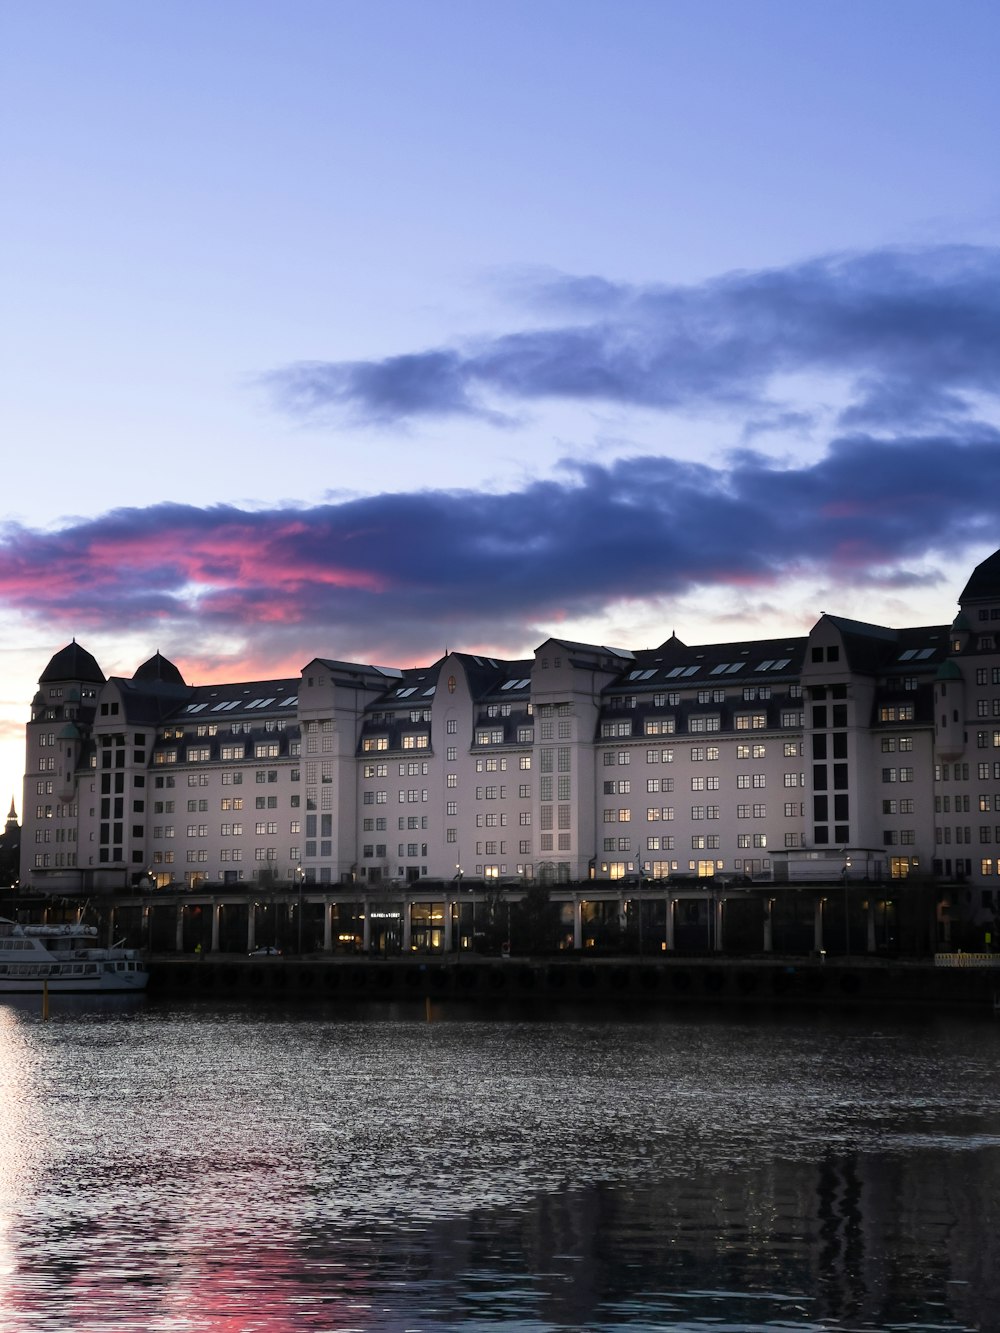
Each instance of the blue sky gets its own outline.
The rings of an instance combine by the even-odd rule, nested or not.
[[[7,465],[0,538],[0,788],[20,795],[21,730],[38,674],[51,654],[75,634],[111,673],[128,674],[156,648],[175,658],[190,680],[286,673],[317,653],[411,665],[453,647],[522,655],[551,631],[641,648],[677,632],[689,642],[804,631],[822,610],[896,624],[947,621],[972,563],[1000,545],[996,495],[1000,325],[998,7],[984,3],[442,3],[9,3],[0,16],[0,82],[5,190],[2,408]]]

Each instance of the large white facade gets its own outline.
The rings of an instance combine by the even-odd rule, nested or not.
[[[954,625],[893,629],[823,615],[808,636],[692,647],[673,637],[654,650],[628,651],[549,638],[528,660],[506,661],[455,652],[424,668],[399,670],[316,657],[291,679],[192,687],[158,654],[128,678],[106,679],[93,657],[73,642],[43,670],[27,728],[21,883],[50,893],[121,889],[141,882],[284,884],[468,879],[566,882],[643,875],[808,879],[818,866],[902,881],[917,871],[956,885],[973,911],[992,911],[1000,863],[1000,552],[973,572]]]

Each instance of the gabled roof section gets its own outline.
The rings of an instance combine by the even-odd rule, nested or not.
[[[301,682],[299,677],[285,679],[231,683],[222,683],[188,688],[188,696],[176,712],[176,718],[180,723],[189,719],[218,722],[238,717],[245,719],[260,716],[297,718],[298,692]]]
[[[476,702],[497,691],[505,681],[514,674],[511,663],[505,660],[478,654],[456,653],[450,655],[460,661],[465,672],[471,697]],[[523,674],[530,675],[530,666]]]
[[[848,633],[868,638],[891,641],[897,639],[899,631],[883,626],[871,623],[858,621],[834,615],[823,614],[821,620],[834,625],[843,633]]]
[[[571,652],[578,653],[604,654],[623,659],[630,659],[634,657],[633,651],[604,645],[598,645],[576,641],[566,640],[554,636],[545,642],[552,642],[560,645]]]
[[[820,621],[833,625],[839,631],[847,659],[846,664],[851,670],[870,675],[891,673],[895,671],[908,675],[937,666],[948,650],[948,627],[940,625],[908,628],[899,630],[826,614]]]
[[[443,658],[429,666],[403,669],[391,679],[386,679],[386,690],[370,702],[365,713],[382,712],[398,708],[404,710],[430,707],[437,688],[438,678]]]
[[[511,702],[519,698],[530,696],[532,659],[517,661],[504,661],[499,664],[503,670],[501,677],[493,682],[488,692],[491,697],[500,702]]]
[[[931,626],[908,628],[897,632],[894,663],[906,674],[912,674],[915,669],[922,670],[939,663],[947,656],[950,646],[950,628],[944,624]]]
[[[193,693],[193,688],[183,683],[178,684],[157,679],[139,680],[112,676],[107,683],[117,688],[122,704],[125,719],[128,723],[154,726],[178,712]]]
[[[75,640],[55,654],[50,660],[39,679],[40,683],[75,680],[104,684],[105,677],[95,658]]]
[[[895,659],[899,634],[891,628],[832,615],[824,614],[813,630],[814,635],[824,625],[833,627],[838,633],[844,650],[844,659],[836,664],[835,671],[851,670],[866,675],[876,675]],[[830,668],[827,663],[822,669],[825,675]]]
[[[805,637],[743,641],[703,645],[688,645],[674,635],[658,648],[640,651],[610,689],[636,690],[691,685],[712,685],[741,684],[751,679],[772,681],[797,676],[801,669],[806,643]]]
[[[535,649],[534,664],[545,668],[548,662],[547,650],[554,650],[554,656],[565,659],[565,665],[581,670],[606,672],[611,675],[621,671],[625,665],[635,659],[634,653],[625,649],[576,641],[550,636]]]
[[[330,671],[332,676],[353,678],[358,677],[383,677],[388,680],[400,678],[403,674],[400,668],[359,663],[318,657],[313,659],[302,668],[304,674],[313,663],[321,665]]]

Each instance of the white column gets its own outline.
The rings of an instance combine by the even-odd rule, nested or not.
[[[175,945],[178,952],[183,951],[183,940],[184,904],[180,902],[177,906],[176,935]]]
[[[573,947],[575,951],[579,951],[583,948],[582,925],[582,901],[576,896],[574,896],[573,907]]]
[[[443,951],[447,954],[451,952],[453,945],[452,914],[452,909],[453,905],[451,899],[446,896],[444,900],[443,925]]]
[[[773,913],[774,899],[765,899],[764,904],[763,935],[763,949],[765,953],[773,952]]]
[[[328,953],[332,951],[332,938],[333,904],[328,900],[324,900],[323,913],[324,930],[323,945],[323,950]]]
[[[367,897],[363,902],[364,923],[363,926],[363,952],[368,953],[371,946],[371,933],[370,906]]]
[[[404,954],[410,953],[412,946],[411,905],[409,897],[404,893],[401,910],[402,916],[402,930],[401,949]]]
[[[256,903],[249,900],[248,905],[247,932],[247,949],[248,953],[252,953],[256,946],[255,932],[256,910]]]
[[[666,905],[665,926],[665,942],[667,951],[673,951],[675,947],[675,916],[676,902],[668,893],[665,901]]]
[[[814,949],[817,953],[823,950],[824,946],[823,941],[823,899],[817,899],[815,903],[814,912]]]
[[[714,949],[717,952],[721,952],[723,948],[724,904],[724,900],[720,896],[714,904],[715,916],[715,926]]]
[[[213,953],[219,952],[220,940],[220,923],[222,907],[220,903],[212,903],[212,912],[211,949]]]

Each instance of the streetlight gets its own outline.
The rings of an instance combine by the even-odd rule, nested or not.
[[[850,952],[849,894],[848,886],[852,862],[850,855],[846,855],[842,875],[843,875],[845,922],[845,959],[849,958]]]

